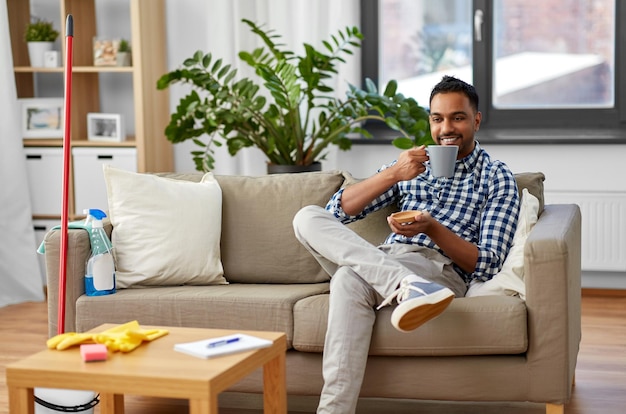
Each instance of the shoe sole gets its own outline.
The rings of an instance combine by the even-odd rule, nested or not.
[[[392,325],[401,332],[409,332],[419,327],[425,323],[441,314],[448,306],[454,298],[454,293],[449,289],[446,288],[432,294],[421,297],[422,298],[411,299],[399,304],[393,312],[391,318]]]

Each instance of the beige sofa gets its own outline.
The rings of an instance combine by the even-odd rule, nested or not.
[[[526,300],[511,296],[487,296],[456,299],[441,316],[411,333],[399,333],[390,324],[391,307],[381,310],[378,314],[361,396],[399,399],[546,403],[548,413],[559,413],[570,398],[581,334],[580,301],[581,216],[577,205],[543,205],[543,175],[539,173],[516,174],[520,189],[527,188],[541,200],[541,214],[526,243],[524,253]],[[289,395],[319,395],[322,386],[321,365],[328,306],[329,277],[294,238],[291,218],[300,207],[310,204],[323,205],[338,188],[354,181],[348,174],[331,170],[326,172],[256,177],[217,176],[223,196],[221,258],[228,285],[148,287],[120,289],[116,294],[102,297],[84,296],[83,280],[85,261],[91,251],[87,234],[84,230],[70,230],[67,275],[66,331],[84,331],[104,323],[121,323],[136,319],[143,325],[154,325],[284,331],[288,338],[287,367],[287,390]],[[49,331],[52,336],[57,330],[57,313],[60,231],[50,231],[45,238],[49,299]],[[386,209],[350,226],[373,243],[380,243],[389,231],[384,218],[392,210]],[[258,373],[236,385],[231,391],[257,393],[262,392],[262,376]],[[201,174],[168,174],[170,178],[199,181]],[[115,231],[108,222],[107,232]]]

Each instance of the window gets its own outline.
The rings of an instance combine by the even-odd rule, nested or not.
[[[620,97],[626,96],[626,47],[620,47],[620,39],[626,38],[626,25],[615,22],[626,21],[626,6],[615,0],[453,0],[362,0],[362,27],[365,37],[363,44],[363,75],[377,81],[381,88],[391,79],[397,79],[400,92],[414,97],[423,106],[427,106],[431,88],[445,74],[453,75],[475,85],[480,95],[484,126],[500,128],[596,127],[615,128],[626,126],[626,103]]]

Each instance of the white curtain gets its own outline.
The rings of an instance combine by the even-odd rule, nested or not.
[[[316,47],[323,47],[321,41],[330,39],[330,35],[347,26],[360,26],[359,0],[203,0],[167,0],[167,31],[168,69],[174,69],[197,50],[211,53],[238,68],[238,76],[253,76],[247,65],[239,60],[238,53],[242,50],[251,50],[262,44],[240,20],[245,18],[275,30],[287,47],[299,54],[303,52],[302,43],[307,42]],[[263,154],[255,148],[245,149],[232,158],[223,147],[217,151],[215,174],[226,174],[264,175],[266,171],[266,160]],[[348,83],[360,84],[360,53],[355,53],[340,68],[335,84],[335,90],[339,96],[344,96]],[[190,171],[194,169],[190,153],[195,148],[191,142],[175,144],[175,167],[178,172]],[[170,89],[170,107],[173,112],[178,102],[187,92],[184,88],[176,86]],[[337,168],[334,155],[336,150],[333,145],[323,166],[324,170]]]
[[[42,281],[36,255],[35,240],[28,187],[25,156],[23,150],[16,91],[8,23],[7,6],[5,1],[0,1],[0,113],[2,113],[2,131],[0,135],[0,301],[0,307],[27,301],[40,301],[44,299]]]

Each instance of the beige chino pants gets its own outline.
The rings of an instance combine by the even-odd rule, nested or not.
[[[450,288],[459,297],[464,296],[466,289],[464,281],[453,269],[449,259],[435,251],[419,246],[398,244],[374,246],[341,223],[329,212],[318,206],[306,206],[295,215],[293,223],[296,236],[331,276],[328,323],[323,354],[323,372],[324,384],[317,412],[321,414],[349,414],[355,412],[366,365],[372,332],[376,316],[375,307],[397,289],[401,280],[412,273]]]

